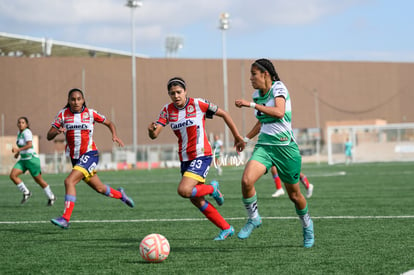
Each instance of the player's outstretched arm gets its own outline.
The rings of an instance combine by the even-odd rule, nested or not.
[[[112,135],[112,141],[117,143],[120,147],[123,147],[124,145],[123,141],[117,136],[116,128],[114,123],[107,119],[102,123],[106,126],[107,126],[110,131]]]
[[[254,138],[257,134],[259,134],[261,126],[261,124],[258,120],[256,123],[250,131],[250,132],[245,136],[250,139]]]
[[[226,124],[229,128],[233,135],[234,139],[234,147],[235,145],[237,151],[239,152],[243,151],[245,147],[245,142],[244,144],[243,138],[240,134],[234,122],[229,114],[229,113],[222,109],[218,108],[217,112],[214,114],[220,117],[222,117]]]
[[[49,141],[55,138],[58,134],[63,133],[67,130],[66,129],[62,127],[60,128],[56,128],[52,126],[49,130],[47,134],[47,140],[49,140]]]

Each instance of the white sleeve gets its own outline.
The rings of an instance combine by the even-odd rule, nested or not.
[[[282,96],[286,99],[287,98],[287,94],[288,92],[286,87],[282,82],[278,81],[274,83],[273,88],[273,97],[275,98],[281,96]]]
[[[28,129],[23,132],[25,141],[27,143],[28,141],[32,141],[33,140],[33,136],[31,131]]]

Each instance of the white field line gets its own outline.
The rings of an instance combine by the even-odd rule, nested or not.
[[[71,220],[71,223],[131,223],[154,222],[172,222],[195,221],[203,221],[208,219],[202,218],[182,218],[178,219],[157,219],[121,220]],[[312,219],[374,219],[414,219],[414,216],[408,215],[403,216],[320,216],[312,217]],[[50,221],[0,221],[0,224],[33,224],[50,223]],[[282,220],[299,219],[296,215],[295,217],[262,217],[262,219],[266,220]],[[235,217],[233,218],[226,218],[226,220],[245,220],[247,217]]]
[[[328,177],[341,176],[345,176],[346,174],[346,172],[344,171],[340,171],[336,172],[330,172],[318,174],[314,174],[310,173],[306,174],[309,178],[318,177]]]

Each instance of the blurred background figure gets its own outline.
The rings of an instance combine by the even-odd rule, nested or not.
[[[284,190],[283,190],[280,178],[277,172],[276,166],[272,166],[271,170],[272,176],[273,177],[276,189],[275,193],[272,194],[272,197],[276,198],[285,194]],[[307,176],[303,173],[301,171],[300,176],[300,182],[302,183],[306,190],[306,197],[309,198],[312,196],[314,186],[308,181]]]
[[[219,176],[222,175],[222,170],[220,161],[220,157],[223,149],[223,143],[220,139],[218,135],[215,135],[214,138],[213,146],[213,150],[215,161],[215,166],[217,170],[217,172]]]
[[[348,164],[352,163],[352,153],[353,145],[352,141],[348,138],[347,137],[345,144],[344,143],[345,151],[345,161],[346,165],[350,165]]]

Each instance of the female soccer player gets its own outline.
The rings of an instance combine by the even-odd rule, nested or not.
[[[245,239],[249,237],[253,230],[262,224],[262,220],[259,214],[258,210],[256,190],[254,186],[255,182],[273,166],[276,166],[281,179],[284,183],[290,199],[295,205],[296,211],[302,223],[304,239],[304,248],[312,247],[314,243],[314,238],[313,223],[309,214],[307,202],[300,190],[299,181],[299,177],[301,169],[301,156],[293,134],[291,123],[292,114],[290,96],[286,87],[280,80],[278,75],[272,63],[267,59],[258,59],[251,65],[251,74],[250,79],[252,87],[257,90],[253,93],[253,103],[243,99],[235,100],[236,107],[249,107],[255,109],[255,114],[258,121],[247,135],[245,141],[247,141],[258,133],[260,133],[254,151],[245,168],[242,178],[242,188],[243,202],[248,214],[248,221],[238,234],[239,239]]]
[[[56,200],[56,198],[47,182],[43,178],[41,172],[40,160],[34,150],[32,141],[33,137],[32,133],[29,127],[29,123],[27,117],[19,117],[17,121],[17,126],[19,130],[17,136],[17,142],[16,140],[17,147],[13,147],[12,150],[16,159],[20,156],[20,160],[15,164],[10,174],[10,178],[16,185],[23,194],[23,199],[21,200],[21,204],[26,203],[28,199],[33,195],[26,186],[24,182],[18,177],[28,170],[36,183],[40,185],[43,189],[48,198],[47,206],[52,206]]]
[[[162,109],[157,121],[149,124],[148,129],[149,137],[155,140],[166,125],[170,124],[171,128],[178,139],[178,147],[179,158],[181,162],[181,172],[182,178],[178,186],[178,194],[185,198],[189,198],[192,204],[198,208],[211,222],[221,229],[220,233],[213,240],[224,240],[234,234],[234,228],[224,219],[213,205],[205,199],[206,194],[212,196],[216,201],[218,205],[223,205],[224,199],[219,189],[219,182],[213,181],[208,185],[204,183],[212,161],[212,150],[207,137],[205,126],[205,118],[213,118],[214,115],[221,117],[230,129],[234,137],[236,149],[240,151],[244,149],[244,142],[229,114],[215,105],[203,99],[187,97],[186,83],[181,77],[174,77],[167,82],[167,89],[172,103],[166,104]]]
[[[73,167],[71,172],[64,181],[66,193],[65,196],[65,208],[62,216],[51,220],[52,223],[64,229],[69,228],[69,223],[76,200],[76,184],[83,180],[92,188],[99,193],[120,200],[130,207],[134,207],[134,203],[132,199],[127,196],[122,188],[115,190],[109,186],[103,184],[96,173],[96,169],[99,159],[99,155],[93,138],[93,134],[95,122],[101,123],[108,127],[112,135],[112,141],[118,143],[119,146],[124,146],[122,140],[118,138],[114,124],[103,115],[92,109],[87,108],[83,93],[80,89],[74,88],[69,91],[68,96],[67,104],[63,109],[59,111],[50,129],[47,134],[47,140],[53,140],[58,134],[63,133],[66,138],[66,149],[70,156]]]

